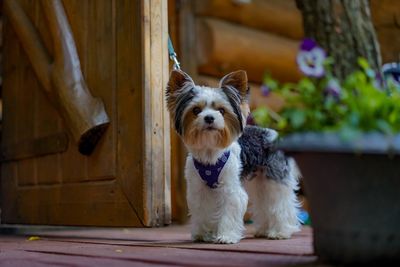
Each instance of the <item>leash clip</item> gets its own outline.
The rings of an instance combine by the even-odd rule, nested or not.
[[[174,50],[172,42],[169,36],[168,37],[168,45],[169,57],[173,62],[173,69],[176,70],[180,70],[180,64],[177,58],[177,55]]]
[[[180,70],[181,68],[180,69],[180,64],[177,58],[177,56],[175,52],[172,53],[174,54],[170,54],[170,60],[174,61],[173,62],[173,69],[176,70]]]

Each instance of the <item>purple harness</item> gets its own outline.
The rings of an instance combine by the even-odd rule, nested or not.
[[[218,179],[221,172],[225,164],[228,160],[230,155],[230,151],[227,151],[218,159],[215,165],[208,165],[210,164],[205,165],[201,163],[194,158],[193,159],[194,165],[203,181],[211,188],[217,188],[219,183]]]

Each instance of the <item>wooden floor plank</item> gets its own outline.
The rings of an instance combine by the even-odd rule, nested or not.
[[[21,235],[6,235],[0,236],[0,266],[121,266],[255,266],[289,266],[295,264],[309,264],[314,262],[316,258],[312,253],[311,228],[306,228],[289,240],[276,240],[256,239],[251,237],[252,229],[248,227],[247,237],[238,244],[230,245],[222,245],[198,243],[191,243],[188,227],[175,226],[166,228],[148,229],[68,229],[52,231],[27,230]],[[37,236],[36,241],[28,241],[31,236]]]

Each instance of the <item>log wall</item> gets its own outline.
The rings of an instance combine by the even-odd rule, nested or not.
[[[372,16],[374,24],[377,34],[380,45],[382,58],[382,62],[385,63],[395,61],[400,61],[400,1],[388,0],[370,0]]]
[[[220,0],[207,0],[203,1],[194,1],[193,10],[196,38],[193,45],[195,48],[198,74],[220,77],[231,71],[244,68],[248,73],[249,80],[256,83],[260,83],[265,72],[269,72],[278,79],[284,81],[296,81],[300,76],[295,61],[299,41],[303,36],[300,12],[296,8],[294,1],[289,0],[277,1],[270,1],[256,0],[240,4],[236,1]]]
[[[245,1],[223,0],[181,0],[179,1],[169,1],[171,5],[169,12],[170,30],[181,61],[183,70],[189,73],[197,83],[210,86],[217,86],[220,78],[227,73],[239,69],[246,70],[251,81],[250,85],[251,91],[250,102],[252,109],[265,104],[274,110],[280,109],[284,102],[273,94],[268,97],[261,96],[260,85],[264,71],[268,71],[277,79],[283,81],[295,81],[300,77],[295,61],[298,45],[303,36],[303,29],[301,13],[297,8],[294,0],[257,0]],[[400,60],[400,1],[394,0],[371,0],[371,8],[374,23],[380,43],[382,57],[384,62]],[[178,137],[173,133],[172,142],[172,168],[173,204],[174,218],[184,222],[187,213],[184,194],[185,186],[183,175],[183,168],[186,153]]]
[[[241,4],[237,1],[225,0],[181,0],[179,1],[169,1],[169,31],[181,62],[182,69],[191,75],[194,80],[199,84],[211,86],[217,86],[220,78],[229,72],[241,69],[246,70],[250,81],[251,92],[250,101],[251,107],[255,108],[262,105],[267,105],[275,111],[283,106],[282,100],[273,94],[269,97],[261,97],[260,85],[265,71],[268,71],[276,78],[282,81],[295,81],[300,77],[295,61],[299,40],[303,37],[302,20],[293,0],[254,0]],[[183,168],[186,156],[186,152],[178,136],[173,132],[172,137],[172,174],[171,178],[172,190],[172,210],[174,219],[182,222],[187,219],[187,214]]]

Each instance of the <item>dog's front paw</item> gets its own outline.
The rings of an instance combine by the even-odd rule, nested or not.
[[[271,231],[265,231],[267,232],[257,232],[255,235],[255,237],[260,238],[264,238],[271,239],[275,240],[288,239],[292,236],[292,233],[290,232]]]
[[[255,234],[255,237],[273,239],[287,239],[291,238],[292,234],[299,231],[300,230],[299,227],[295,226],[289,226],[291,227],[283,228],[276,228],[278,229],[271,228],[266,230],[265,228],[263,229],[258,229]]]
[[[221,244],[235,244],[239,242],[240,241],[240,237],[238,240],[238,238],[234,238],[223,236],[219,237],[214,241],[214,243]]]
[[[219,235],[215,238],[214,243],[221,244],[234,244],[239,242],[242,238],[242,236],[241,235],[233,234],[222,234],[224,235]]]

